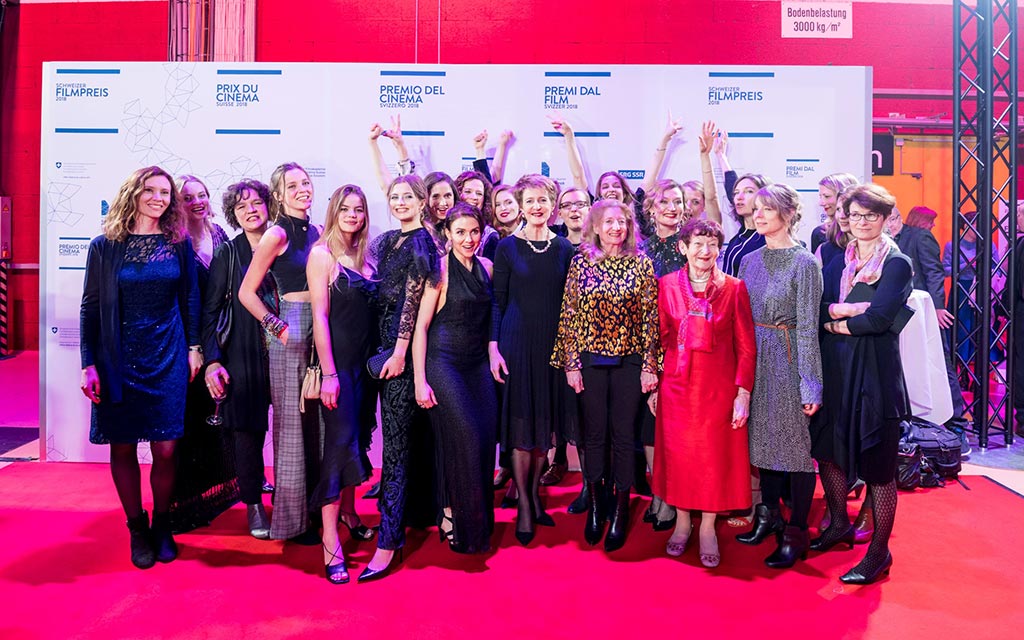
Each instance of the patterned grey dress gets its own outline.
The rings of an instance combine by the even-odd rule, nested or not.
[[[813,255],[800,245],[785,249],[762,248],[743,257],[738,274],[748,288],[755,325],[757,348],[757,364],[750,408],[749,429],[751,462],[755,467],[777,471],[813,472],[808,417],[802,413],[802,404],[820,404],[822,400],[822,375],[818,336],[818,316],[822,290],[821,270]]]

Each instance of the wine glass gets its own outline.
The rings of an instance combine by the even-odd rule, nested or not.
[[[215,410],[213,414],[209,415],[206,419],[206,423],[211,426],[217,427],[222,425],[224,421],[222,416],[220,414],[220,408],[226,397],[226,393],[213,398],[215,405]]]

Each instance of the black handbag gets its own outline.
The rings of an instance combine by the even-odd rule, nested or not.
[[[945,427],[916,418],[910,420],[909,440],[917,444],[920,448],[923,457],[927,459],[932,469],[942,478],[956,478],[961,470],[962,466],[961,444],[959,436]]]
[[[227,285],[223,303],[218,314],[215,329],[215,334],[217,342],[220,348],[224,349],[229,339],[233,322],[232,304],[234,283],[233,278],[235,262],[236,260],[234,244],[230,240],[227,244],[228,260],[228,272]]]
[[[367,362],[367,369],[372,378],[379,380],[384,366],[394,353],[394,347],[386,349],[379,347],[378,353],[370,357]]]

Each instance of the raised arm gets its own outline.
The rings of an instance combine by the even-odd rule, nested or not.
[[[503,179],[507,161],[508,148],[515,141],[514,133],[510,130],[504,130],[500,136],[491,170],[492,184],[500,184]]]
[[[710,156],[719,132],[714,122],[708,121],[703,123],[700,135],[698,139],[703,188],[707,218],[721,224],[722,216],[717,191],[717,184],[715,179]]]
[[[650,164],[646,170],[640,187],[646,193],[650,193],[661,172],[667,153],[667,149],[671,143],[672,139],[683,127],[678,120],[673,120],[671,112],[669,110],[667,125],[654,151]]]
[[[731,206],[733,206],[734,193],[734,189],[737,178],[736,172],[732,168],[727,155],[728,149],[728,133],[721,130],[712,147],[712,151],[718,162],[723,172],[723,180],[727,198]]]
[[[549,115],[548,118],[555,130],[563,135],[566,145],[570,172],[573,178],[574,187],[589,193],[585,172],[580,153],[575,138],[574,131],[570,123],[559,116],[553,116]]]
[[[371,155],[378,184],[383,192],[387,192],[388,187],[393,179],[390,172],[387,167],[380,149],[378,141],[384,131],[380,124],[375,123],[370,127],[369,142]]]
[[[288,241],[285,232],[279,227],[273,226],[265,232],[258,245],[240,286],[238,294],[239,300],[249,313],[262,323],[264,319],[280,321],[270,311],[256,292],[276,258],[288,248]],[[275,322],[267,324],[264,329],[269,331],[284,344],[287,342],[288,328],[285,323],[278,333],[280,326]]]

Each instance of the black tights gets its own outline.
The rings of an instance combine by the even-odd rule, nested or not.
[[[516,530],[524,533],[533,530],[533,519],[536,514],[540,514],[543,510],[539,496],[540,479],[546,459],[545,451],[539,450],[525,450],[516,448],[512,451],[511,458],[513,478],[518,491],[518,506]]]
[[[136,443],[130,444],[111,444],[110,464],[111,474],[121,503],[126,515],[130,519],[142,514],[141,476]],[[163,514],[169,511],[173,489],[176,468],[174,455],[176,440],[151,442],[152,463],[150,481],[153,497],[153,512]]]
[[[874,529],[866,555],[858,566],[864,573],[871,573],[884,562],[889,553],[888,542],[893,528],[897,499],[896,482],[893,480],[884,484],[868,484],[873,509]],[[846,501],[848,490],[846,476],[839,466],[831,462],[820,461],[819,467],[826,498],[832,518],[831,524],[822,534],[822,538],[827,541],[837,539],[846,533],[851,525],[846,507]]]
[[[816,475],[812,472],[788,472],[760,469],[760,480],[762,495],[762,503],[773,509],[780,509],[784,490],[788,484],[792,501],[792,509],[789,524],[804,530],[808,528],[808,519],[816,481]]]

